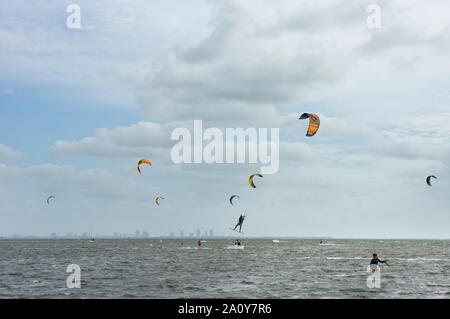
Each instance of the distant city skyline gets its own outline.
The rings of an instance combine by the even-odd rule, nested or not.
[[[152,236],[148,231],[144,230],[136,230],[132,233],[114,232],[110,234],[94,233],[90,232],[74,233],[68,232],[64,233],[52,232],[48,236],[42,235],[25,235],[17,234],[1,235],[0,237],[45,237],[76,238],[90,238],[94,237],[129,238],[138,238],[163,237],[184,238],[193,237],[194,233],[189,233],[189,236],[185,236],[184,231],[180,231],[178,236],[175,232],[171,232],[168,234],[156,234]],[[211,228],[210,231],[204,230],[202,235],[196,237],[214,237],[214,232]],[[201,234],[201,229],[196,230]]]

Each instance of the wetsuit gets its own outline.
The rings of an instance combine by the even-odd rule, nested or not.
[[[240,226],[240,230],[241,230],[243,221],[244,221],[245,217],[241,215],[239,218],[238,222],[234,228],[235,229],[239,226]]]
[[[377,258],[373,258],[370,263],[372,266],[372,264],[377,265],[378,265],[379,261],[381,263],[386,263],[387,261],[388,260],[383,261]]]

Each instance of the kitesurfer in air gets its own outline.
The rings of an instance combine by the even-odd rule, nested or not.
[[[245,217],[242,213],[239,218],[238,223],[236,225],[233,230],[237,230],[235,229],[239,226],[240,227],[239,232],[241,232],[243,222],[244,222]]]

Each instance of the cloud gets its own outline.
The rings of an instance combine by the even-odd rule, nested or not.
[[[450,160],[450,132],[448,124],[450,121],[450,115],[447,111],[443,113],[439,113],[411,116],[406,116],[398,119],[397,125],[389,130],[384,130],[375,135],[367,146],[369,152],[381,156],[386,156],[410,159],[414,159],[435,160],[443,162]]]
[[[340,67],[329,52],[310,49],[308,43],[291,41],[290,38],[260,37],[255,35],[255,26],[258,22],[247,18],[252,9],[236,1],[216,6],[215,16],[211,18],[209,35],[205,37],[195,37],[181,41],[176,45],[165,47],[150,57],[141,70],[144,75],[137,91],[137,99],[144,115],[157,120],[167,121],[198,118],[215,121],[216,125],[224,123],[257,123],[277,115],[275,104],[296,103],[304,96],[307,89],[314,84],[326,84],[335,82],[340,77]]]
[[[152,122],[141,122],[128,126],[119,126],[113,129],[100,128],[94,136],[84,138],[79,141],[57,141],[50,149],[50,154],[56,156],[82,156],[105,157],[129,157],[152,156],[169,161],[171,148],[179,141],[171,141],[171,133],[177,127],[186,128],[191,132],[192,144],[194,139],[193,120],[183,122],[171,122],[164,124]],[[306,130],[308,125],[308,121],[300,121],[295,113],[287,116],[277,116],[272,119],[272,123],[275,128],[280,128],[280,134],[286,134],[290,138],[280,142],[280,157],[288,159],[295,151],[301,159],[310,159],[313,153],[310,147],[303,140],[321,143],[325,143],[323,150],[335,148],[328,142],[331,140],[341,144],[347,139],[367,140],[376,135],[376,130],[365,125],[357,123],[350,123],[345,120],[325,116],[320,114],[322,123],[319,131],[313,139],[305,139]],[[203,134],[209,126],[207,122],[203,122]],[[226,127],[218,127],[223,132],[225,143]],[[209,142],[203,141],[204,146]],[[256,127],[256,131],[260,128]]]
[[[22,152],[13,150],[11,147],[6,145],[0,144],[0,163],[2,162],[13,161],[17,160],[21,158],[23,154]]]
[[[113,130],[109,130],[104,128],[98,130],[95,136],[91,137],[87,137],[77,142],[58,141],[50,149],[50,154],[61,156],[78,156],[82,155],[111,157],[112,156],[126,157],[133,156],[141,156],[144,154],[158,154],[158,149],[170,147],[170,129],[175,123],[164,126],[156,123],[148,122],[140,122],[128,127],[117,127]]]
[[[418,50],[422,47],[428,47],[436,49],[440,51],[444,48],[442,45],[445,41],[450,25],[448,21],[446,12],[450,9],[450,4],[439,1],[432,1],[425,3],[419,1],[415,1],[413,6],[409,4],[406,6],[400,2],[384,1],[380,3],[381,13],[381,28],[372,30],[370,38],[360,47],[365,54],[379,54],[384,51],[393,50],[400,50],[404,57],[408,50]]]

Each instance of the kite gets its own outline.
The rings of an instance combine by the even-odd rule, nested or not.
[[[432,186],[431,183],[431,178],[437,179],[437,177],[433,175],[430,176],[429,175],[426,179],[426,183],[427,181],[428,186]]]
[[[253,174],[251,175],[250,175],[249,179],[249,183],[251,187],[256,188],[256,187],[253,182],[254,175],[255,176],[264,177],[260,174]]]
[[[162,196],[157,196],[159,197],[156,197],[155,201],[158,206],[159,206],[159,199],[166,199]]]
[[[56,198],[56,197],[52,195],[48,197],[47,200],[46,199],[48,205],[50,205],[50,199],[54,198],[52,199]]]
[[[318,115],[310,113],[304,113],[298,118],[301,119],[305,119],[309,118],[309,123],[308,130],[306,136],[314,136],[318,130],[320,125],[320,119]]]
[[[140,174],[141,174],[140,165],[142,164],[146,164],[151,165],[151,162],[148,160],[144,158],[145,159],[141,159],[138,163],[137,165],[137,169],[139,173]]]
[[[232,195],[229,200],[231,205],[235,205],[233,203],[233,199],[236,198],[240,198],[240,196],[236,195]]]

